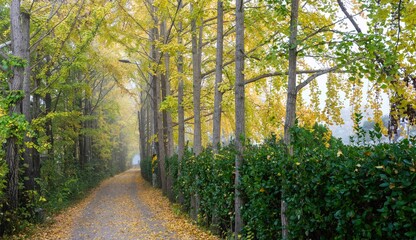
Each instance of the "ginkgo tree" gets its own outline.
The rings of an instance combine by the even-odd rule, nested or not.
[[[135,118],[120,116],[120,108],[129,108],[131,104],[121,101],[109,99],[116,90],[124,87],[126,70],[112,60],[118,58],[118,54],[103,47],[113,45],[103,33],[106,25],[110,25],[112,18],[108,16],[115,4],[104,1],[89,3],[83,1],[65,2],[47,1],[12,1],[1,5],[1,32],[1,106],[1,138],[8,150],[1,154],[1,163],[2,169],[6,162],[8,169],[6,178],[7,190],[0,203],[2,208],[1,233],[15,229],[13,225],[19,222],[9,220],[23,217],[16,212],[32,211],[31,207],[39,195],[46,196],[52,205],[63,198],[71,198],[72,194],[80,194],[81,188],[70,185],[78,181],[87,186],[102,177],[125,169],[129,151],[133,150],[131,145],[124,143],[135,133],[125,126],[134,124]],[[97,174],[85,178],[92,171]],[[12,20],[10,24],[2,19]],[[67,188],[60,187],[65,183]],[[112,50],[117,49],[114,44]]]

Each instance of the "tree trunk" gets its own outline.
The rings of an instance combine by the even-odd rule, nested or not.
[[[91,101],[90,96],[86,96],[84,100],[84,114],[87,118],[87,120],[85,120],[83,124],[83,128],[86,130],[90,130],[92,126],[92,122],[89,118],[92,114],[92,105]],[[84,139],[85,155],[85,160],[84,164],[90,164],[92,159],[92,138],[90,134],[88,132],[90,131],[86,131],[86,134],[83,135]]]
[[[157,147],[158,153],[158,163],[160,175],[159,176],[163,194],[167,194],[166,180],[165,157],[164,134],[163,115],[161,111],[159,111],[160,106],[161,102],[161,87],[162,77],[158,68],[160,63],[161,55],[160,49],[158,49],[154,45],[154,59],[156,65],[156,69],[154,69],[154,74],[153,78],[154,84],[154,117],[156,120]],[[159,39],[159,32],[157,27],[153,27],[153,44],[156,44],[156,40]],[[154,14],[156,10],[154,6],[152,6],[153,18],[155,22],[155,26],[158,26],[158,17]]]
[[[221,114],[222,110],[221,105],[223,92],[219,91],[219,86],[222,82],[222,75],[223,53],[223,2],[220,0],[217,4],[217,39],[216,60],[216,64],[215,87],[214,105],[213,128],[213,152],[217,154],[219,145],[221,138]]]
[[[180,165],[183,158],[185,147],[185,122],[183,102],[184,91],[184,87],[183,72],[184,72],[183,65],[183,54],[181,51],[178,55],[177,64],[177,69],[179,77],[178,82],[178,165],[179,163],[178,175],[180,175]],[[182,45],[183,43],[181,35],[182,33],[182,22],[178,22],[178,45]],[[182,0],[178,0],[179,7],[177,8],[183,9]]]
[[[217,1],[217,37],[216,60],[215,82],[214,103],[213,128],[213,140],[212,145],[214,153],[218,153],[218,150],[220,146],[221,134],[221,118],[222,110],[221,105],[223,92],[219,91],[219,86],[222,82],[223,46],[223,27],[223,4],[222,0]],[[212,213],[211,224],[211,231],[217,234],[220,232],[219,225],[218,227],[219,221],[218,212],[216,208]]]
[[[185,118],[183,102],[184,92],[184,84],[183,75],[184,71],[183,62],[183,53],[179,51],[177,62],[177,69],[179,78],[178,81],[178,177],[182,176],[181,175],[181,165],[185,150]],[[177,40],[180,47],[183,43],[181,35],[183,29],[182,22],[178,22],[178,38]],[[178,202],[181,204],[185,201],[182,193],[180,191],[178,198]],[[178,0],[178,8],[180,11],[183,7],[182,0]]]
[[[45,125],[46,133],[47,136],[51,145],[51,147],[48,151],[48,157],[51,159],[53,159],[54,153],[54,139],[52,121],[50,118],[47,118]],[[45,98],[45,113],[46,115],[50,113],[52,110],[52,98],[50,93],[46,93]]]
[[[153,145],[150,139],[152,135],[153,123],[151,116],[152,114],[152,105],[151,101],[147,101],[146,104],[146,127],[146,154],[147,158],[151,158],[153,153],[152,145],[153,147]]]
[[[18,193],[19,177],[19,162],[20,158],[19,149],[17,138],[13,136],[9,136],[6,141],[6,161],[9,167],[7,189],[7,197],[10,210],[14,211],[18,207],[19,201]],[[20,0],[12,0],[10,7],[11,33],[11,38],[12,54],[19,59],[24,60],[26,56],[25,51],[25,44],[23,38],[23,31],[21,23],[20,4]],[[13,75],[9,84],[9,91],[17,91],[22,90],[25,72],[24,66],[16,66],[12,68]],[[22,113],[20,106],[22,101],[19,101],[9,108],[9,115],[20,114]]]
[[[288,88],[286,108],[286,116],[284,130],[284,143],[289,146],[291,141],[290,136],[290,129],[294,126],[296,117],[296,100],[297,96],[296,85],[296,75],[297,53],[297,34],[298,10],[299,0],[292,0],[291,15],[290,29],[289,50],[289,55]]]
[[[201,54],[202,46],[202,23],[198,32],[197,27],[196,19],[195,18],[191,20],[191,24],[192,40],[191,38],[192,46],[192,55],[193,77],[193,101],[194,123],[193,150],[195,155],[199,155],[202,151],[201,120],[201,85],[201,68],[202,52]],[[195,11],[193,4],[191,4],[191,12]]]
[[[201,107],[201,71],[202,49],[202,19],[201,22],[201,26],[199,26],[199,31],[198,31],[196,18],[194,17],[191,21],[191,32],[192,36],[191,40],[192,46],[192,56],[193,78],[193,104],[194,120],[193,153],[197,156],[202,152],[202,148]],[[199,195],[197,190],[191,197],[191,217],[195,220],[197,220],[199,210],[200,200]],[[191,12],[195,11],[194,5],[190,4]],[[198,180],[198,176],[196,176],[195,180]]]
[[[36,150],[34,148],[32,157],[33,159],[33,175],[34,179],[39,178],[40,176],[40,153]],[[35,118],[41,114],[40,104],[41,98],[39,94],[35,93],[34,95],[34,99],[33,104],[34,102],[33,111],[33,117]],[[36,89],[37,88],[40,86],[40,79],[36,79],[34,88]],[[35,183],[35,189],[40,190],[39,187],[39,185]],[[37,140],[34,137],[32,141],[34,142]],[[39,135],[38,131],[36,135]]]
[[[235,239],[238,239],[243,227],[243,221],[241,213],[241,209],[243,205],[239,188],[240,184],[240,170],[243,164],[243,156],[245,136],[245,108],[244,69],[244,5],[243,0],[236,0],[236,54],[235,52],[236,60],[236,70],[235,93],[235,104],[236,138],[236,147],[237,153],[235,163]]]
[[[163,135],[166,159],[165,160],[165,165],[167,160],[173,156],[173,141],[172,120],[170,111],[165,109],[163,112],[163,131],[164,135]],[[162,88],[162,99],[166,100],[169,95],[170,97],[170,82],[169,78],[170,68],[169,70],[170,64],[170,58],[169,53],[165,52],[163,53],[164,67],[165,71],[162,74],[161,82]],[[169,199],[173,200],[173,178],[170,167],[169,169],[168,167],[166,177],[166,192]],[[160,26],[161,30],[161,35],[164,44],[167,44],[168,38],[166,28],[166,21],[163,21]]]
[[[298,18],[299,0],[292,0],[291,7],[290,35],[289,42],[289,65],[288,88],[286,108],[286,116],[284,130],[284,142],[288,149],[289,154],[293,156],[293,148],[291,145],[291,138],[290,129],[294,126],[296,117],[296,100],[297,96],[296,85],[296,76],[297,54],[297,34]],[[282,235],[283,240],[288,238],[288,225],[286,213],[287,205],[284,199],[285,197],[284,192],[282,192],[281,209]]]
[[[172,118],[171,113],[170,111],[166,111],[166,122],[167,130],[166,135],[167,133],[166,153],[168,158],[172,157],[174,153],[174,141],[172,123]],[[170,61],[170,57],[168,53],[165,53],[165,59],[166,79],[166,83],[165,88],[166,96],[170,96],[171,95],[169,75]]]
[[[156,114],[158,130],[157,132],[158,144],[158,148],[159,152],[158,159],[159,166],[160,176],[162,191],[165,194],[167,194],[166,176],[165,161],[166,158],[164,142],[163,120],[163,115],[161,111],[159,111],[160,104],[161,100],[161,87],[160,82],[161,81],[156,81],[156,110],[157,114]],[[160,80],[160,74],[157,78]]]
[[[151,95],[152,102],[151,106],[152,110],[152,136],[156,136],[159,138],[158,134],[159,130],[159,124],[158,97],[161,95],[157,92],[160,90],[157,73],[157,69],[153,69],[153,71],[151,74],[151,89],[152,97]],[[156,48],[156,42],[158,39],[158,20],[155,14],[156,11],[153,5],[153,1],[151,1],[151,14],[154,21],[154,26],[151,30],[150,34],[151,46],[151,59],[156,62],[158,58],[158,52]],[[154,173],[160,179],[160,150],[163,148],[160,145],[161,141],[157,140],[153,140],[152,153],[152,158],[155,154],[158,159],[159,172]]]
[[[23,84],[24,98],[22,102],[22,112],[25,116],[26,121],[30,123],[32,118],[31,114],[30,97],[31,88],[31,84],[30,55],[30,50],[29,52],[30,44],[30,15],[26,13],[21,13],[21,17],[23,44],[25,45],[24,49],[25,59],[27,62],[25,66],[25,72]],[[29,148],[25,145],[24,147],[23,158],[26,165],[25,174],[26,180],[24,181],[25,189],[28,190],[34,190],[35,186],[35,183],[33,171],[33,157],[32,155],[35,150],[34,148]],[[24,142],[28,143],[32,141],[32,137],[24,136]]]
[[[147,158],[146,153],[147,152],[146,145],[146,138],[147,140],[146,131],[146,113],[145,106],[146,108],[144,93],[143,89],[140,93],[140,103],[141,105],[140,110],[138,113],[139,134],[140,148],[140,161],[142,161]]]

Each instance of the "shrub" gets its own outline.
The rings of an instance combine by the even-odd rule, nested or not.
[[[263,239],[281,238],[280,203],[281,199],[282,169],[281,165],[284,158],[285,149],[280,145],[276,144],[274,137],[265,144],[257,146],[248,146],[245,155],[245,159],[242,177],[242,191],[244,195],[243,199],[245,203],[243,210],[243,216],[245,224],[245,233],[248,238]]]
[[[144,179],[150,182],[152,182],[152,163],[151,158],[140,159],[140,164],[141,174]]]
[[[233,188],[234,182],[233,178],[234,158],[233,147],[227,147],[220,150],[218,154],[213,154],[212,149],[207,149],[201,153],[198,157],[193,156],[191,152],[186,153],[184,158],[180,165],[181,169],[181,174],[176,182],[176,188],[183,199],[183,205],[186,210],[190,210],[192,198],[196,195],[200,204],[198,210],[198,221],[202,224],[208,226],[213,223],[219,231],[225,233],[229,226],[232,218],[234,197],[234,192]]]
[[[244,235],[246,239],[276,239],[281,237],[280,205],[282,194],[288,205],[287,210],[290,238],[295,239],[410,239],[416,237],[416,150],[414,146],[416,139],[406,140],[395,144],[361,145],[349,146],[332,137],[328,129],[322,126],[316,125],[312,129],[297,128],[292,129],[294,156],[287,156],[285,146],[273,137],[258,145],[248,145],[245,152],[244,165],[242,170],[241,189],[244,205],[242,211],[245,224]],[[184,209],[191,210],[191,201],[196,195],[199,201],[198,222],[206,226],[214,224],[223,235],[231,232],[234,212],[234,168],[235,152],[232,146],[221,149],[216,155],[210,149],[206,149],[197,157],[188,151],[179,166],[175,165],[175,159],[169,160],[167,165],[174,169],[181,168],[181,173],[175,181],[176,194],[182,196]],[[377,138],[381,135],[374,133]]]
[[[416,207],[416,184],[414,170],[416,151],[407,141],[396,144],[383,144],[372,146],[345,146],[339,141],[332,139],[326,142],[320,129],[316,128],[312,132],[297,128],[294,157],[286,163],[286,180],[284,188],[288,205],[288,210],[290,233],[293,239],[347,239],[401,239],[416,235],[415,215]]]

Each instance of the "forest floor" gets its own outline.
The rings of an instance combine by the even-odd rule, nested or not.
[[[34,235],[30,236],[30,239],[69,239],[73,240],[94,239],[187,239],[200,239],[209,240],[218,238],[192,224],[190,220],[176,209],[172,205],[167,198],[163,196],[160,190],[154,188],[141,177],[139,170],[133,169],[106,180],[85,199],[67,210],[58,215],[53,219],[53,223],[42,227],[36,230]]]

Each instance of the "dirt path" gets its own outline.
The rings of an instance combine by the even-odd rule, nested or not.
[[[201,239],[207,240],[217,238],[199,229],[183,216],[175,215],[169,202],[158,190],[153,188],[141,178],[139,170],[129,170],[105,181],[87,198],[82,202],[67,211],[56,217],[54,224],[45,229],[40,229],[33,239],[69,239],[73,240],[108,239]]]

